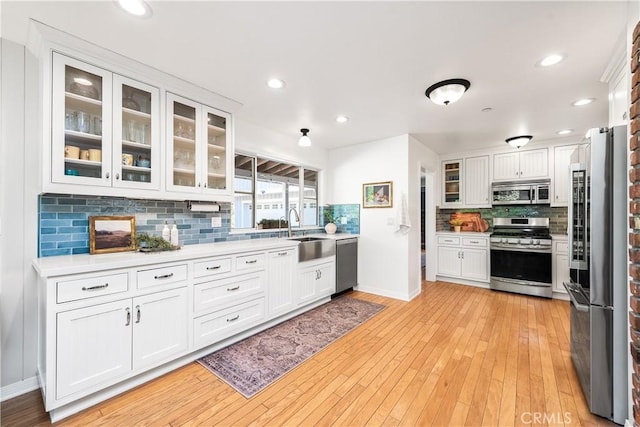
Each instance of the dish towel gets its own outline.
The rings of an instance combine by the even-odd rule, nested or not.
[[[409,214],[408,205],[406,194],[403,193],[401,196],[401,202],[399,208],[397,212],[397,222],[398,228],[395,232],[403,233],[407,233],[411,227],[411,223]]]

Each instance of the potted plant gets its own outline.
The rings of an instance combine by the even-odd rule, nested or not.
[[[325,221],[325,227],[324,227],[327,234],[335,234],[337,227],[335,223],[338,218],[333,216],[332,210],[328,209],[324,209],[323,214]]]
[[[456,232],[460,232],[461,231],[461,227],[464,223],[464,221],[462,219],[458,218],[454,218],[450,220],[450,224],[454,227],[454,231]]]

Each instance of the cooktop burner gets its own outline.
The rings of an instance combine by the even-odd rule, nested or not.
[[[518,237],[538,239],[551,239],[549,227],[549,218],[494,218],[493,223],[494,230],[491,236],[494,237]]]

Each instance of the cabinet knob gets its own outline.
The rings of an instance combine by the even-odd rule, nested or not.
[[[111,178],[110,177],[110,176],[109,172],[106,172],[105,177],[107,179]]]
[[[198,183],[198,187],[201,187],[201,183],[199,181]]]
[[[207,183],[205,182],[203,186],[205,187],[203,188],[207,188]]]
[[[119,180],[120,176],[119,177],[119,173],[116,173],[116,178],[115,176],[116,180]]]

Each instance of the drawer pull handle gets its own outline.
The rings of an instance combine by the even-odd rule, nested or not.
[[[253,259],[255,260],[250,260],[244,262],[247,264],[252,264],[257,263],[257,259]]]
[[[452,243],[454,241],[450,239],[445,239],[445,242],[450,243]]]
[[[227,288],[227,291],[235,291],[240,289],[240,286],[238,285],[232,288]]]
[[[206,267],[206,270],[216,270],[221,268],[221,265],[215,265],[217,266]]]
[[[136,323],[140,323],[141,317],[141,312],[140,307],[138,304],[136,307]]]
[[[288,252],[280,252],[279,251],[278,256],[284,256],[288,254]]]
[[[159,279],[163,279],[170,278],[174,276],[174,273],[171,273],[167,274],[158,276],[154,276],[154,279],[158,280]]]
[[[83,285],[82,289],[84,291],[90,291],[102,289],[106,288],[110,285],[107,283],[106,283],[102,285],[97,285],[88,287],[84,287]]]
[[[478,244],[481,242],[472,240],[471,242],[470,240],[470,243],[474,244]]]
[[[131,317],[130,308],[127,307],[126,310],[126,322],[125,326],[129,326],[130,325]]]
[[[231,318],[227,318],[226,321],[228,322],[232,322],[238,320],[240,316],[238,315],[240,314],[236,315],[235,317]]]

